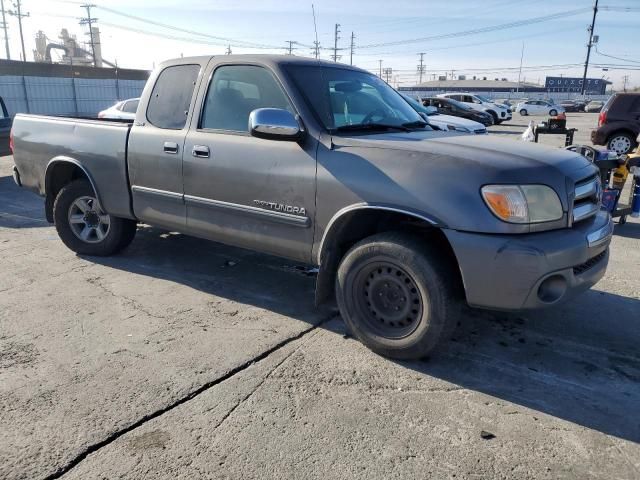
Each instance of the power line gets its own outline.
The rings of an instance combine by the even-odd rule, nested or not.
[[[97,6],[95,7],[113,14],[136,20],[145,23],[181,32],[225,42],[225,43],[229,42],[245,48],[252,48],[279,49],[282,47],[277,46],[237,40],[229,38],[216,36],[201,32],[177,27],[145,18],[125,13],[114,9],[101,6]]]
[[[549,15],[497,25],[458,32],[430,36],[396,41],[372,44],[360,46],[361,49],[366,49],[379,47],[404,45],[414,43],[419,43],[448,38],[455,38],[506,29],[529,25],[579,14],[591,10],[587,8],[583,8],[574,10],[564,11]]]

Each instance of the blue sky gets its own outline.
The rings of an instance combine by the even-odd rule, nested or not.
[[[593,0],[451,0],[447,2],[430,0],[400,1],[368,0],[315,0],[315,6],[319,40],[323,48],[332,47],[334,24],[341,23],[339,47],[347,49],[352,31],[357,38],[353,64],[378,72],[379,60],[394,70],[394,81],[401,85],[412,85],[418,80],[415,73],[419,52],[424,52],[427,77],[443,74],[445,69],[460,74],[517,79],[522,47],[524,42],[523,79],[543,83],[545,75],[581,76],[583,68],[570,65],[584,62],[587,38],[586,28],[591,20]],[[286,0],[240,1],[216,0],[95,0],[94,14],[102,31],[103,56],[126,67],[149,68],[163,59],[182,55],[223,53],[230,42],[233,53],[283,53],[287,40],[299,41],[293,53],[310,55],[311,49],[302,45],[313,45],[314,35],[311,2]],[[622,76],[629,75],[630,86],[640,85],[640,42],[633,40],[640,26],[640,0],[600,0],[601,6],[618,8],[599,10],[595,33],[600,36],[599,51],[622,59],[613,59],[592,51],[592,61],[601,64],[617,64],[604,71],[596,66],[590,69],[589,76],[609,78],[619,88],[622,84]],[[23,0],[23,9],[32,13],[24,22],[27,52],[34,48],[33,37],[40,28],[54,40],[63,26],[83,38],[83,29],[75,19],[83,14],[78,2],[65,0]],[[535,18],[584,8],[584,12],[543,22],[490,32],[377,47],[370,46],[448,34]],[[231,39],[231,42],[170,30],[118,14],[123,13],[218,37]],[[19,45],[16,21],[12,17],[9,21],[13,57],[19,56]],[[348,50],[341,50],[342,61],[349,61]],[[320,56],[327,59],[332,52],[323,49]],[[247,48],[248,43],[270,48]],[[548,65],[563,65],[562,67],[540,68]],[[618,7],[632,7],[629,12]]]

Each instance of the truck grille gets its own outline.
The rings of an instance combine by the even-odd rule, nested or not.
[[[598,176],[592,176],[577,182],[575,189],[575,194],[572,214],[573,224],[587,219],[593,216],[600,210],[601,202],[601,189]]]

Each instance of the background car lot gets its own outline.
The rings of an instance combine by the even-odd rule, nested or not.
[[[120,256],[104,259],[77,257],[65,248],[43,217],[41,199],[13,186],[10,157],[0,158],[0,390],[0,417],[4,434],[0,439],[0,478],[175,478],[180,474],[196,478],[326,477],[383,478],[573,478],[637,478],[640,465],[640,421],[632,416],[640,397],[640,325],[637,320],[640,309],[640,222],[633,221],[615,231],[609,273],[594,289],[561,308],[519,316],[468,310],[454,339],[445,353],[423,362],[393,362],[376,356],[346,335],[342,322],[332,312],[313,309],[313,272],[282,260],[143,226],[132,246]],[[568,126],[577,128],[576,143],[588,143],[597,115],[568,113]],[[528,123],[545,117],[518,117],[488,131],[516,141]],[[543,143],[560,147],[564,136],[540,136]]]

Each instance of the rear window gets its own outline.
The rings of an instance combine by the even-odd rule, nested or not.
[[[192,64],[171,66],[166,68],[160,73],[152,91],[147,110],[147,118],[150,123],[158,128],[171,129],[184,129],[200,66]]]

